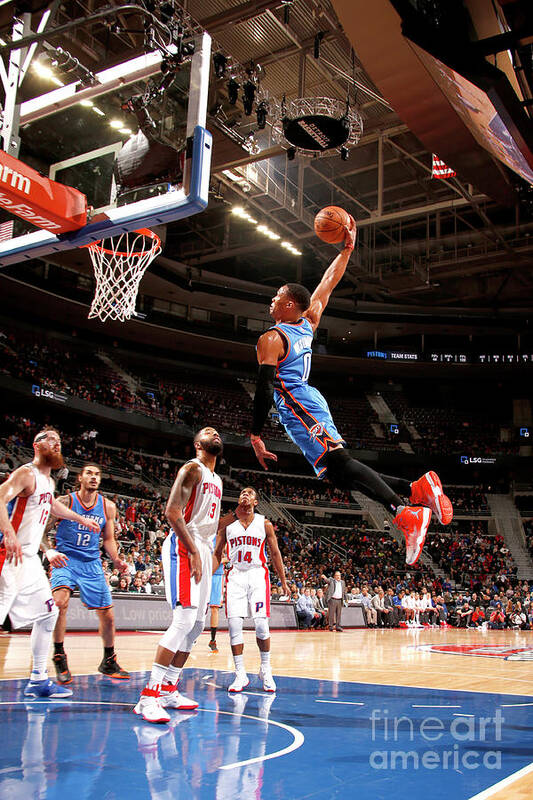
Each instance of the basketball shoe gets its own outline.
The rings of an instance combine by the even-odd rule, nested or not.
[[[443,525],[447,525],[453,520],[453,508],[450,499],[443,493],[443,489],[441,481],[438,475],[433,471],[429,471],[420,478],[411,484],[411,493],[410,502],[414,505],[424,505],[431,509],[436,516],[439,522]]]
[[[160,701],[162,707],[186,711],[197,710],[199,703],[184,696],[178,690],[178,683],[174,684],[164,684],[161,686]]]
[[[212,640],[210,642],[209,640],[208,646],[213,653],[216,654],[219,652],[218,649],[216,641]]]
[[[122,669],[118,663],[116,658],[116,654],[104,658],[98,667],[99,672],[113,678],[123,680],[129,680],[130,676],[128,672]]]
[[[246,672],[239,671],[235,674],[235,678],[231,685],[227,688],[230,693],[235,693],[243,691],[249,684],[249,680]]]
[[[60,698],[65,698],[73,695],[73,691],[53,682],[51,679],[47,678],[40,680],[32,680],[30,675],[30,679],[24,690],[24,697]]]
[[[145,687],[142,691],[139,701],[132,711],[137,715],[140,715],[145,721],[153,723],[166,723],[170,721],[170,716],[161,705],[159,688],[150,689],[149,687]]]
[[[262,683],[263,690],[266,692],[272,693],[276,692],[276,684],[273,677],[271,670],[261,667],[259,671],[259,678]]]
[[[398,512],[392,523],[405,534],[406,546],[406,551],[405,560],[408,565],[414,565],[418,560],[423,548],[431,518],[431,509],[423,507],[399,507]]]
[[[58,683],[64,685],[72,682],[72,676],[68,666],[67,657],[65,653],[58,653],[53,656],[53,661],[55,668]]]

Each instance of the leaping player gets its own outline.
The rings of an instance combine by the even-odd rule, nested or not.
[[[13,627],[18,628],[32,623],[31,643],[32,667],[30,679],[24,690],[25,697],[63,698],[72,695],[72,691],[53,682],[47,675],[47,661],[53,629],[58,617],[58,609],[54,602],[50,585],[38,555],[46,524],[51,512],[57,518],[85,525],[90,533],[100,530],[96,520],[84,518],[53,497],[54,483],[51,477],[51,470],[61,468],[64,464],[62,456],[60,435],[55,429],[48,427],[38,432],[34,439],[34,461],[16,469],[0,487],[0,530],[3,536],[0,548],[0,618],[2,622],[9,613]]]
[[[433,511],[441,524],[449,524],[453,517],[452,503],[444,493],[438,475],[431,471],[412,483],[406,480],[379,474],[369,467],[351,457],[345,449],[345,442],[336,428],[326,401],[318,390],[308,384],[311,365],[313,337],[333,290],[342,279],[354,247],[356,232],[355,222],[351,216],[351,228],[346,230],[343,250],[328,267],[313,294],[299,284],[286,284],[279,289],[270,306],[270,314],[276,324],[259,338],[257,348],[259,371],[254,401],[251,443],[260,464],[267,470],[267,460],[277,461],[277,456],[266,450],[261,434],[274,399],[284,429],[311,464],[318,478],[327,477],[335,487],[344,490],[359,490],[394,514],[394,523],[404,534],[406,541],[406,562],[411,565],[416,563],[422,551]]]
[[[101,470],[98,464],[88,461],[77,476],[78,490],[60,498],[60,502],[72,509],[84,520],[83,524],[67,520],[61,521],[56,532],[56,549],[52,549],[45,536],[46,555],[52,567],[51,582],[54,600],[59,609],[59,616],[54,629],[54,654],[53,658],[58,682],[66,685],[72,681],[64,646],[69,601],[73,590],[78,588],[82,602],[91,610],[96,611],[99,621],[99,629],[104,649],[103,658],[98,668],[101,673],[117,679],[127,680],[131,676],[118,664],[114,649],[115,632],[113,606],[110,589],[106,581],[100,556],[100,535],[104,547],[114,566],[121,572],[128,571],[127,563],[119,557],[114,530],[116,515],[116,505],[98,492],[101,481]],[[98,529],[97,533],[87,530],[87,519],[97,521]],[[47,530],[52,528],[56,522],[52,515],[47,525]]]
[[[284,594],[290,596],[281,555],[272,523],[262,515],[256,514],[257,494],[253,488],[249,487],[241,491],[236,512],[238,520],[219,530],[214,553],[215,566],[220,562],[226,547],[229,564],[226,589],[226,608],[231,646],[235,667],[235,677],[228,690],[232,693],[240,692],[248,686],[249,681],[244,665],[243,651],[244,647],[243,628],[244,617],[253,616],[261,663],[259,675],[265,692],[276,692],[276,685],[271,671],[269,622],[270,612],[270,582],[265,550],[266,544]]]

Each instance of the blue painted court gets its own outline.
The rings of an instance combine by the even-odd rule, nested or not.
[[[96,675],[75,678],[74,697],[66,701],[23,701],[22,692],[25,681],[0,682],[0,720],[3,737],[0,759],[0,796],[3,800],[52,799],[104,800],[154,798],[207,798],[244,800],[312,798],[318,800],[336,798],[422,800],[467,800],[533,763],[533,704],[532,697],[465,692],[456,692],[280,677],[277,695],[265,695],[253,679],[247,693],[230,697],[224,688],[231,682],[229,673],[187,669],[180,689],[200,702],[198,713],[173,712],[170,726],[149,725],[130,712],[146,676],[136,672],[127,686]]]

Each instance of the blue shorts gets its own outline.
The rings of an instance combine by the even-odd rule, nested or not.
[[[50,583],[53,591],[60,588],[79,589],[82,602],[90,609],[95,610],[105,609],[112,606],[111,592],[105,578],[102,565],[100,559],[91,561],[83,561],[70,555],[66,566],[51,569],[52,570]]]
[[[280,416],[280,420],[289,436],[313,467],[318,478],[324,477],[326,469],[323,459],[332,446],[345,445],[344,441],[338,432],[332,418],[327,402],[318,390],[307,385],[290,389],[275,388],[275,403]]]
[[[210,597],[209,606],[220,607],[222,606],[222,601],[224,578],[224,572],[219,573],[218,570],[213,574],[212,579],[211,592]]]

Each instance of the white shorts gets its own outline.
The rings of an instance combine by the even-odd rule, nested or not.
[[[198,583],[191,577],[190,564],[188,552],[172,530],[163,543],[161,555],[164,575],[166,598],[173,610],[178,604],[186,608],[191,607],[198,608],[199,614],[198,618],[202,618],[206,614],[210,598],[213,563],[213,556],[212,551],[208,543],[195,538],[195,544],[200,554],[202,565],[202,578]]]
[[[0,625],[9,614],[13,628],[19,628],[30,624],[50,614],[55,604],[53,599],[50,585],[38,555],[23,556],[22,562],[16,566],[9,562],[4,563],[0,573]]]
[[[226,595],[226,617],[246,617],[250,616],[254,618],[270,617],[270,581],[268,567],[264,565],[241,570],[232,567],[227,574]]]

